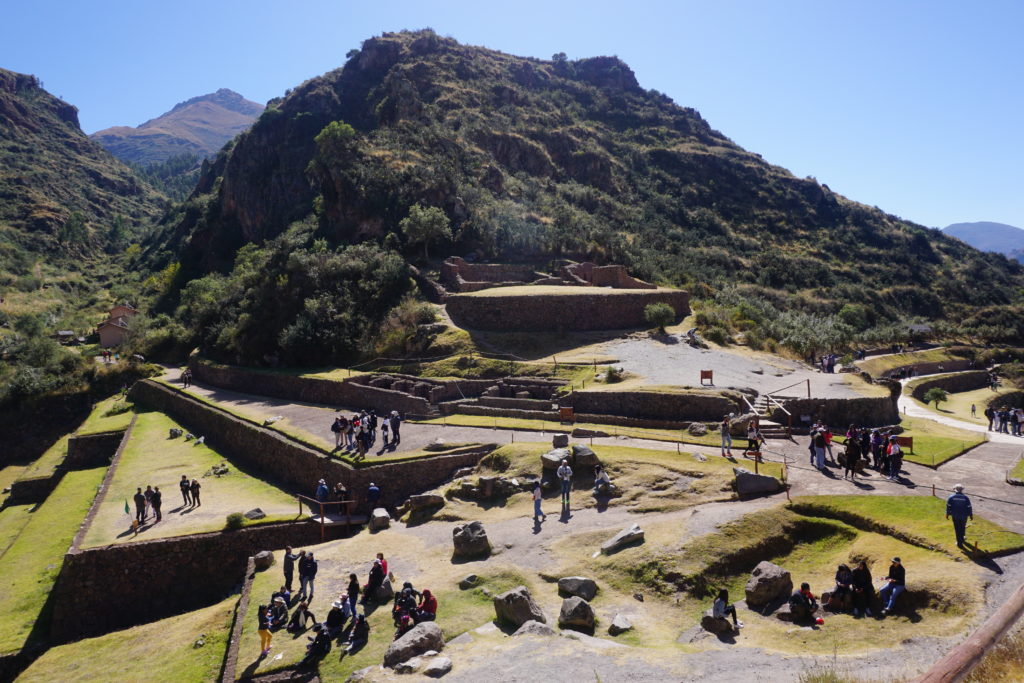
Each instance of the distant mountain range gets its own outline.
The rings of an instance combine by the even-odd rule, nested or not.
[[[169,111],[136,127],[116,126],[93,133],[90,137],[120,159],[137,164],[150,164],[163,162],[172,157],[187,154],[206,157],[216,153],[227,141],[248,128],[264,109],[263,105],[247,100],[241,95],[228,89],[220,89],[214,93],[198,96],[178,104]]]
[[[990,251],[1004,254],[1024,263],[1024,229],[1002,223],[982,221],[951,224],[943,229],[944,232],[982,251]]]

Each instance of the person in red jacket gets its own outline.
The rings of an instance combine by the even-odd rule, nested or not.
[[[413,612],[414,620],[418,623],[425,621],[433,621],[436,619],[437,605],[437,601],[429,589],[425,589],[421,595],[417,609]]]

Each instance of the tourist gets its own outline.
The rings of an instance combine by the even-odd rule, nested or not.
[[[438,607],[437,601],[429,589],[425,589],[422,593],[419,603],[414,613],[414,620],[418,623],[425,621],[435,621]]]
[[[382,571],[386,579],[389,577],[389,565],[382,552],[378,552],[376,556],[377,559],[381,564]]]
[[[287,625],[286,630],[292,633],[299,633],[306,630],[308,621],[312,621],[316,625],[316,617],[308,608],[308,603],[304,601],[300,601],[297,607],[293,613]]]
[[[972,403],[971,406],[971,415],[972,419],[977,417],[976,404]]]
[[[197,479],[193,478],[190,485],[190,490],[192,501],[193,506],[201,506],[200,493],[201,485]]]
[[[323,503],[327,502],[329,495],[329,490],[325,480],[324,479],[320,479],[315,490],[315,498],[319,503]]]
[[[368,580],[363,592],[363,597],[361,603],[365,605],[370,598],[376,602],[378,591],[386,577],[383,572],[383,568],[380,560],[375,558],[368,575]]]
[[[298,562],[298,567],[300,586],[300,590],[298,596],[298,600],[306,600],[310,603],[314,596],[314,587],[315,579],[318,569],[318,563],[313,553],[304,551]]]
[[[555,472],[560,481],[561,485],[561,498],[563,507],[567,507],[569,503],[573,472],[569,466],[567,460],[563,459],[559,467]]]
[[[954,493],[947,498],[946,505],[946,520],[952,519],[958,548],[963,548],[965,543],[965,532],[968,519],[973,520],[973,514],[972,505],[969,497],[964,494],[964,487],[961,483],[954,486]]]
[[[809,584],[805,582],[801,584],[800,588],[792,594],[789,600],[790,611],[794,622],[808,621],[812,619],[814,614],[818,607],[815,597],[810,590]]]
[[[852,480],[855,480],[856,471],[860,458],[860,445],[855,432],[853,437],[847,437],[845,448],[845,460],[844,479],[848,477]]]
[[[834,465],[838,465],[833,454],[831,446],[833,437],[833,434],[829,428],[825,427],[822,434],[825,444],[825,448],[827,452],[828,460]]]
[[[725,415],[720,425],[721,447],[721,453],[722,457],[731,456],[731,450],[732,440],[730,432],[730,415]]]
[[[610,478],[606,470],[600,465],[595,465],[594,495],[606,495],[609,493],[611,486]]]
[[[825,437],[822,429],[819,429],[812,433],[812,441],[814,449],[814,453],[815,457],[814,466],[818,469],[823,471],[825,467]]]
[[[290,592],[292,588],[293,581],[294,565],[296,560],[299,559],[299,555],[293,554],[291,545],[286,547],[282,563],[283,572],[285,580],[285,587]]]
[[[316,633],[315,637],[310,637],[310,642],[307,646],[307,652],[305,656],[299,663],[300,668],[310,665],[326,656],[330,652],[332,637],[325,627],[317,629],[315,624],[314,629]]]
[[[146,498],[142,491],[141,487],[137,487],[137,492],[133,497],[136,510],[136,521],[140,524],[144,524],[146,517]]]
[[[861,560],[856,567],[851,573],[850,584],[852,591],[854,608],[853,613],[855,617],[859,616],[861,610],[864,610],[868,616],[872,616],[870,605],[874,594],[874,590],[871,573],[865,561]]]
[[[344,434],[346,441],[346,448],[351,451],[355,449],[354,441],[355,427],[357,420],[356,416],[352,416],[352,418],[348,419],[345,424],[346,424]]]
[[[905,569],[902,565],[899,557],[894,557],[891,564],[885,581],[885,585],[879,591],[879,595],[884,605],[881,613],[884,617],[892,611],[897,598],[905,589]]]
[[[717,619],[727,620],[728,616],[732,617],[733,626],[738,629],[743,627],[743,623],[738,621],[735,605],[729,603],[729,597],[727,589],[721,589],[713,603],[712,612],[712,616]]]
[[[375,483],[371,482],[368,487],[366,496],[368,512],[370,515],[376,507],[381,497],[381,490]]]
[[[275,631],[285,627],[287,623],[288,613],[287,604],[282,596],[275,597],[270,608],[270,630]]]
[[[400,442],[400,427],[402,419],[397,411],[392,411],[390,418],[390,426],[392,437],[392,446],[397,446]]]
[[[334,500],[340,503],[348,503],[348,490],[342,482],[339,482],[334,486],[333,493]],[[339,512],[346,511],[347,505],[345,506],[339,506]]]
[[[388,446],[389,430],[389,424],[390,420],[387,418],[381,419],[381,428],[382,448],[386,448]]]
[[[366,433],[367,443],[367,449],[372,448],[375,443],[376,437],[376,432],[378,424],[378,419],[374,409],[371,409],[369,413]]]
[[[179,483],[181,493],[183,500],[183,506],[191,506],[190,483],[187,476],[183,474]]]
[[[410,631],[415,625],[415,624],[410,614],[401,614],[396,621],[396,629],[393,640],[397,640]]]
[[[260,637],[261,645],[261,657],[266,657],[271,649],[272,634],[271,630],[270,613],[267,605],[260,605],[258,608],[258,633]]]
[[[752,419],[747,428],[747,437],[748,443],[746,449],[746,453],[754,453],[759,451],[759,447],[760,445],[758,435],[759,437],[758,429],[755,421]]]
[[[370,631],[370,627],[363,614],[358,614],[355,618],[351,632],[345,648],[345,653],[350,654],[358,649],[367,643]]]
[[[828,604],[836,608],[842,609],[846,596],[851,594],[852,573],[847,564],[840,564],[837,569],[835,576],[835,586],[830,596]]]
[[[395,594],[393,605],[393,621],[397,624],[403,615],[411,617],[417,608],[417,598],[421,596],[419,592],[415,590],[410,582],[405,582],[401,591]]]
[[[350,573],[349,577],[349,581],[347,589],[347,593],[352,613],[354,614],[356,610],[356,606],[360,592],[360,585],[356,573]]]
[[[534,521],[541,521],[546,520],[546,514],[543,513],[541,509],[542,503],[542,488],[540,479],[535,481],[532,494],[534,506]]]
[[[888,479],[894,482],[898,481],[902,466],[902,451],[897,441],[897,436],[891,435],[888,452],[889,474]]]
[[[322,627],[326,630],[332,639],[338,636],[341,632],[347,619],[344,604],[341,600],[335,600],[332,605],[326,617]]]
[[[873,457],[874,468],[881,473],[882,470],[884,440],[878,428],[871,431],[871,450]]]
[[[162,494],[158,486],[153,488],[154,489],[150,498],[150,503],[153,511],[156,517],[156,522],[160,522],[162,519],[161,511],[162,501]]]
[[[343,429],[341,421],[342,419],[340,415],[338,415],[333,420],[330,428],[335,437],[335,451],[340,450],[343,433]]]
[[[151,485],[147,485],[146,489],[144,493],[145,503],[145,507],[146,511],[145,515],[147,518],[152,516],[152,500],[153,490]]]
[[[282,585],[278,591],[274,592],[271,596],[271,603],[275,602],[277,598],[283,599],[285,606],[289,608],[292,606],[291,591],[286,585]]]

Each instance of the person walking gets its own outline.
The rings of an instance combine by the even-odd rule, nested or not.
[[[972,403],[971,406],[971,415],[972,419],[977,417],[976,405]]]
[[[556,472],[561,484],[561,497],[563,507],[568,507],[572,483],[572,479],[573,473],[567,462],[564,458]]]
[[[201,486],[197,479],[193,478],[191,482],[190,486],[190,490],[192,501],[193,506],[201,506],[200,492]]]
[[[731,451],[732,440],[730,432],[730,415],[724,415],[720,426],[721,444],[721,457],[732,456]]]
[[[139,524],[144,524],[146,517],[146,498],[142,491],[141,487],[138,487],[136,493],[133,497],[136,510],[136,519]]]
[[[294,554],[291,546],[286,546],[282,564],[283,571],[286,589],[290,592],[292,589],[295,561],[299,558],[299,554]]]
[[[162,519],[161,511],[162,499],[162,494],[158,486],[153,488],[154,489],[150,499],[151,506],[156,518],[156,522],[160,522]]]
[[[271,649],[272,634],[271,629],[271,615],[267,605],[263,604],[258,606],[258,632],[261,644],[261,657],[266,657],[269,653]]]
[[[954,487],[954,493],[947,498],[946,505],[946,520],[952,519],[958,548],[964,548],[966,527],[968,519],[973,520],[973,511],[970,499],[964,493],[964,486],[958,483]]]
[[[819,429],[813,433],[812,438],[815,458],[814,465],[817,469],[823,471],[825,467],[825,445],[826,443],[823,429]]]
[[[542,499],[542,488],[539,478],[535,483],[533,488],[534,516],[534,521],[542,521],[546,519],[546,515],[541,511]]]
[[[190,483],[187,476],[183,474],[179,483],[179,485],[183,501],[183,506],[191,506]]]
[[[888,454],[889,464],[889,474],[888,479],[894,482],[898,482],[902,466],[902,451],[895,434],[890,437],[890,445]]]

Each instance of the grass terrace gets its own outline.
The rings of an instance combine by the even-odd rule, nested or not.
[[[51,476],[59,465],[63,462],[67,454],[68,441],[71,435],[65,435],[56,442],[29,466],[22,471],[18,479],[31,479]]]
[[[96,468],[89,470],[69,472],[49,497],[35,512],[27,513],[30,518],[24,525],[0,558],[0,614],[6,615],[0,622],[0,653],[17,651],[23,647],[36,626],[45,629],[47,616],[41,612],[60,571],[62,559],[90,506],[107,468]],[[16,507],[3,512],[17,511]]]
[[[1009,474],[1009,478],[1013,479],[1019,482],[1024,482],[1024,458],[1021,458],[1012,469]]]
[[[20,675],[17,681],[27,683],[49,683],[53,681],[101,681],[105,680],[136,681],[211,681],[217,679],[228,642],[237,595],[209,607],[128,629],[55,647],[49,650]],[[205,643],[200,647],[195,646],[201,636]]]
[[[239,469],[236,464],[204,444],[198,445],[181,437],[169,439],[169,429],[182,427],[169,417],[159,412],[143,412],[138,414],[137,420],[102,503],[83,540],[82,547],[94,547],[140,539],[148,540],[223,529],[228,514],[260,507],[268,516],[254,524],[297,519],[298,507],[293,497],[259,478]],[[163,521],[155,524],[149,519],[137,536],[130,532],[130,517],[123,512],[126,500],[134,516],[133,496],[137,487],[148,485],[158,486],[163,494]],[[178,483],[182,474],[200,480],[202,506],[183,508]],[[210,469],[221,463],[228,464],[229,472],[222,476],[214,476]]]
[[[23,529],[32,518],[32,505],[16,505],[0,509],[0,558],[16,539]]]
[[[134,413],[132,404],[119,394],[97,403],[89,416],[85,421],[76,431],[76,435],[81,435],[123,430],[127,428]]]
[[[943,362],[960,358],[952,355],[947,348],[936,348],[923,351],[884,355],[870,358],[856,363],[859,369],[867,372],[873,377],[880,377],[889,371],[899,367],[928,362]]]
[[[913,399],[916,403],[925,407],[938,415],[949,417],[974,424],[987,426],[988,422],[984,415],[985,408],[991,401],[995,405],[999,405],[998,397],[1005,394],[1016,393],[1020,391],[1014,387],[1005,385],[994,391],[988,388],[983,388],[971,391],[954,393],[948,393],[948,400],[941,403],[936,407],[934,403],[925,404],[917,399]],[[905,388],[905,392],[909,396],[917,384],[930,378],[912,381]],[[971,404],[976,406],[976,417],[971,416]]]
[[[984,432],[977,432],[943,424],[924,418],[902,415],[900,423],[904,429],[900,436],[913,437],[914,441],[913,453],[905,447],[903,453],[904,460],[931,467],[937,467],[986,441]],[[841,444],[845,442],[845,437],[836,435],[834,441]]]

